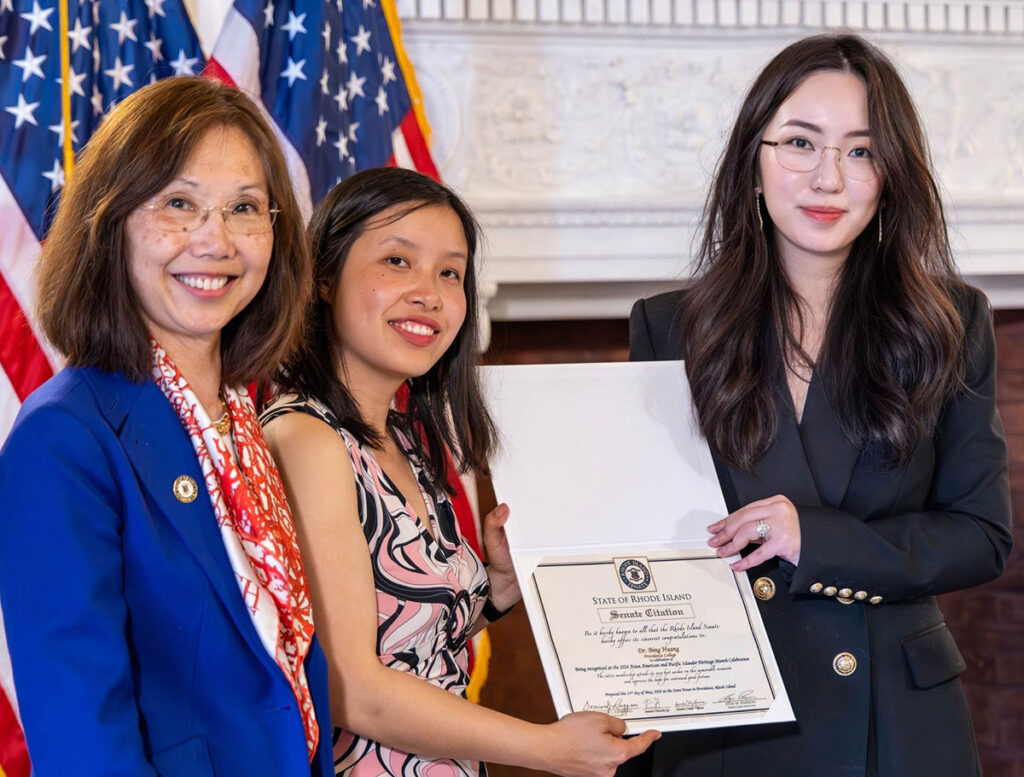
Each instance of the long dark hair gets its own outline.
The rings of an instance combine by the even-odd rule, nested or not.
[[[261,162],[271,200],[280,211],[274,226],[272,254],[265,281],[254,299],[226,326],[221,336],[222,380],[231,385],[267,379],[300,339],[310,291],[307,282],[310,260],[301,216],[278,140],[259,107],[241,90],[204,77],[182,77],[159,80],[124,99],[105,119],[83,150],[63,193],[57,215],[44,244],[38,280],[37,314],[47,336],[73,366],[94,366],[109,371],[120,371],[134,381],[148,380],[150,365],[149,337],[131,279],[125,225],[131,213],[175,178],[203,137],[216,128],[235,127],[251,140]]]
[[[925,136],[909,93],[891,61],[877,48],[856,35],[821,35],[794,42],[772,60],[750,88],[724,150],[705,208],[703,233],[681,320],[686,367],[703,433],[720,458],[751,473],[777,433],[785,402],[787,357],[810,361],[800,346],[801,322],[797,297],[787,282],[776,247],[774,227],[755,194],[762,132],[779,107],[809,75],[826,70],[858,75],[866,85],[870,130],[882,180],[881,207],[854,244],[838,279],[821,353],[814,367],[823,375],[830,407],[852,442],[873,447],[890,467],[905,463],[918,441],[936,422],[942,405],[962,383],[964,326],[955,304],[964,286],[954,267],[938,188],[932,174]]]
[[[467,262],[464,280],[467,313],[460,331],[442,357],[424,375],[408,379],[408,399],[402,411],[392,413],[389,422],[398,423],[407,433],[435,488],[453,490],[446,449],[451,452],[460,471],[472,468],[485,473],[495,440],[495,428],[483,400],[477,373],[479,329],[475,258],[479,241],[479,226],[467,205],[450,189],[419,173],[401,168],[375,168],[352,175],[332,189],[316,208],[309,227],[313,258],[314,289],[334,289],[352,245],[378,215],[395,208],[394,221],[419,208],[438,205],[450,208],[461,221],[467,245]],[[337,343],[331,305],[324,294],[314,297],[311,328],[294,357],[284,364],[275,381],[282,389],[317,398],[331,410],[341,424],[363,444],[377,448],[384,441],[362,416],[354,398],[337,374],[335,358]]]

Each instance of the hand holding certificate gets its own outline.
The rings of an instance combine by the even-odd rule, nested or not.
[[[672,730],[791,720],[792,712],[745,574],[735,572],[706,545],[706,526],[726,514],[710,455],[689,417],[688,389],[680,362],[488,368],[486,381],[503,439],[502,453],[493,466],[496,493],[516,507],[507,529],[512,556],[558,714],[595,709],[624,719],[630,732],[653,728]]]

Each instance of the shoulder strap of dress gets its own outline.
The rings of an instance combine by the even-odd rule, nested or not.
[[[293,395],[287,398],[278,397],[261,413],[259,418],[261,425],[265,425],[277,417],[294,412],[301,412],[314,417],[324,422],[340,433],[343,432],[343,428],[335,416],[327,407],[317,400],[303,395]]]

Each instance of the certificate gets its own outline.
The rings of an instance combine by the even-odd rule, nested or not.
[[[736,572],[707,545],[707,525],[727,514],[709,451],[696,426],[682,362],[485,367],[484,383],[501,438],[500,452],[491,465],[496,496],[512,508],[506,529],[513,561],[554,704],[559,715],[594,709],[625,719],[628,734],[651,728],[668,731],[793,720],[793,713],[746,574]]]
[[[756,608],[733,573],[711,550],[626,556],[585,556],[542,559],[533,572],[532,584],[569,711],[599,710],[624,719],[631,729],[705,727],[749,722],[751,716],[765,717],[780,694],[778,682],[754,633]]]

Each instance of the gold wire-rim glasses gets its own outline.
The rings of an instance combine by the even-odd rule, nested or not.
[[[830,149],[836,152],[836,157],[840,170],[845,177],[860,182],[868,182],[878,177],[878,170],[874,157],[855,157],[848,154],[860,146],[847,149],[845,153],[843,148],[828,145],[822,146],[820,152],[814,149],[805,149],[795,146],[789,141],[777,141],[761,140],[760,143],[773,148],[775,158],[780,167],[791,172],[803,173],[814,172],[822,165],[826,152]]]
[[[272,203],[264,210],[262,205],[246,200],[230,202],[222,206],[213,205],[192,210],[171,206],[172,201],[180,200],[189,201],[185,197],[169,197],[162,205],[155,196],[151,201],[138,207],[154,214],[160,228],[164,231],[174,233],[186,233],[196,231],[205,224],[211,212],[219,210],[227,229],[234,234],[250,236],[271,232],[281,209],[274,207]],[[241,205],[247,205],[258,209],[253,213],[240,213],[235,210]]]

